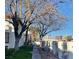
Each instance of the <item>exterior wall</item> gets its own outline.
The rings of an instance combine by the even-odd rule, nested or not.
[[[67,45],[68,50],[66,51],[70,51],[68,53],[68,59],[73,59],[73,42],[71,41],[72,42],[68,42]]]
[[[6,45],[4,46],[7,46],[9,48],[14,48],[15,40],[14,33],[13,32],[9,32],[9,40],[8,38],[9,42],[4,44]],[[5,37],[5,39],[6,39],[6,38]]]
[[[55,39],[51,39],[47,37],[45,38],[43,38],[42,42],[43,44],[42,43],[43,47],[47,45],[49,45],[46,47],[50,48],[51,53],[52,52],[57,56],[58,56],[59,59],[73,59],[73,41],[68,41],[63,38],[60,40]],[[57,42],[57,45],[52,43]],[[46,42],[43,43],[44,40]],[[48,42],[48,43],[47,44],[47,42]],[[64,45],[63,46],[63,44],[64,44]]]
[[[64,43],[61,41],[59,41],[58,44],[58,48],[61,50],[63,50],[62,44]]]
[[[62,45],[63,43],[64,42],[60,41],[58,43],[58,55],[59,59],[62,59],[63,52],[62,54],[63,49]]]
[[[67,45],[68,51],[73,52],[73,42],[71,41],[67,43]]]
[[[9,39],[8,48],[14,48],[15,40],[14,32],[10,32],[9,37]]]
[[[8,46],[8,48],[14,48],[15,44],[15,39],[14,32],[9,32],[9,43],[5,43],[5,46]],[[25,37],[23,35],[19,42],[19,47],[23,45],[25,40]],[[6,38],[5,37],[5,39],[6,39]]]
[[[61,59],[67,59],[65,58],[69,59],[73,59],[73,46],[72,48],[73,42],[71,41],[68,42],[67,40],[67,51],[64,52],[63,45],[63,41],[59,41],[58,44],[58,49],[59,47],[58,53],[58,57]]]
[[[8,32],[9,34],[9,39],[8,37],[9,42],[4,44],[6,45],[4,46],[7,46],[9,48],[14,48],[15,40],[14,32],[12,24],[10,24],[10,23],[5,21],[5,32]],[[7,39],[6,37],[5,40]],[[7,20],[9,20],[8,18]]]

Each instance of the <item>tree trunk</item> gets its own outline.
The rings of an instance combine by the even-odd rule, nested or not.
[[[26,46],[28,44],[27,39],[28,41],[28,30],[27,28],[26,33],[24,45]]]
[[[21,35],[20,37],[15,37],[15,48],[14,46],[15,50],[19,50],[19,40],[21,39]]]

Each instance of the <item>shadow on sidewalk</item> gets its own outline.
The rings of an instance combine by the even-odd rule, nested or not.
[[[38,48],[39,52],[41,56],[41,59],[58,59],[52,52],[51,53],[49,49],[48,51],[41,49],[43,48]]]

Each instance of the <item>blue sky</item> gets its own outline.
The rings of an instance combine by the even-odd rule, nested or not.
[[[74,34],[73,33],[73,7],[72,2],[69,1],[71,0],[65,0],[68,1],[64,3],[60,3],[57,8],[58,8],[58,12],[59,11],[61,15],[63,15],[67,17],[67,22],[65,27],[66,28],[60,31],[54,31],[48,34],[48,35],[57,36],[61,36],[59,35],[65,36]],[[50,0],[52,1],[56,1],[57,3],[57,0]],[[6,9],[7,11],[7,6]]]
[[[57,11],[61,12],[59,13],[67,17],[67,21],[65,29],[64,29],[60,31],[55,31],[54,33],[54,31],[48,34],[54,36],[58,36],[63,35],[61,36],[73,35],[73,6],[72,2],[66,2],[68,3],[61,4],[60,3],[58,8],[59,10]]]

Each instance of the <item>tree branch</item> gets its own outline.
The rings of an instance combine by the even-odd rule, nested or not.
[[[13,22],[12,22],[8,20],[4,20],[6,21],[13,25]]]

